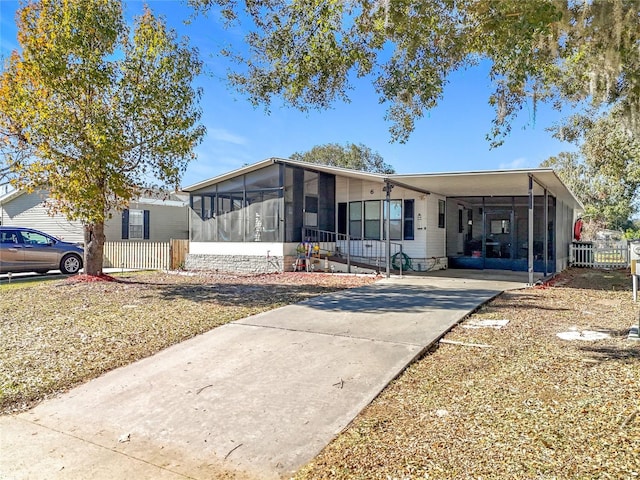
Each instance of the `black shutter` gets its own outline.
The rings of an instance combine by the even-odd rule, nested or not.
[[[129,237],[129,211],[130,210],[126,209],[122,211],[122,239],[128,239]]]
[[[403,212],[404,220],[404,227],[403,236],[404,240],[414,240],[414,202],[413,198],[408,200],[404,200],[404,214]]]
[[[347,221],[348,217],[347,212],[347,203],[342,202],[338,204],[338,233],[343,234],[347,234]]]
[[[150,237],[150,229],[149,225],[150,211],[148,210],[144,210],[143,216],[144,225],[143,229],[144,227],[143,238],[147,241]]]

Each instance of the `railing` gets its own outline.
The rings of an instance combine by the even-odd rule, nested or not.
[[[589,242],[582,242],[580,243],[574,243],[570,244],[570,253],[569,257],[571,266],[579,267],[609,269],[626,268],[629,264],[629,247],[625,245],[609,246],[599,246]]]
[[[390,241],[390,251],[387,253],[387,242],[383,240],[373,240],[353,239],[348,235],[306,227],[302,228],[302,234],[304,241],[317,245],[320,256],[338,257],[346,260],[349,272],[352,263],[359,263],[374,267],[378,270],[386,270],[387,258],[396,257],[398,261],[394,262],[402,274],[404,260],[402,252],[402,244]]]
[[[105,242],[103,255],[105,268],[145,269],[151,270],[162,270],[170,268],[170,242],[126,242]]]
[[[350,271],[351,263],[349,248],[345,248],[349,243],[349,235],[312,228],[302,227],[302,235],[303,241],[318,246],[318,255],[326,257],[338,257],[344,259],[347,265],[347,271]]]

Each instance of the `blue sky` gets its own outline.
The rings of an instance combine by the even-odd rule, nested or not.
[[[537,167],[544,159],[572,147],[555,139],[544,129],[560,119],[560,114],[541,104],[534,119],[531,106],[523,109],[504,145],[491,150],[485,136],[490,129],[493,111],[487,102],[492,89],[483,67],[453,74],[438,107],[426,113],[424,118],[418,121],[414,132],[406,144],[390,143],[389,123],[384,120],[385,106],[380,104],[369,78],[358,82],[350,93],[351,104],[338,103],[329,111],[303,113],[278,103],[272,104],[268,115],[262,107],[254,108],[247,100],[227,86],[224,79],[227,64],[215,54],[223,43],[243,42],[240,31],[224,31],[214,18],[198,17],[188,25],[183,24],[194,12],[181,0],[147,0],[148,4],[155,13],[164,15],[168,24],[180,34],[188,36],[192,45],[198,48],[206,70],[197,82],[204,90],[201,104],[207,135],[197,150],[198,159],[191,163],[181,185],[186,186],[272,156],[285,158],[295,152],[307,151],[316,145],[328,143],[362,143],[381,154],[399,173],[415,173]],[[17,45],[14,15],[19,2],[11,0],[0,0],[0,55],[6,57]],[[127,17],[140,13],[144,2],[133,0],[125,2]]]

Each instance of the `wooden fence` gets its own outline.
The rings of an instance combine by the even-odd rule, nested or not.
[[[629,265],[630,254],[629,247],[625,245],[611,246],[598,246],[594,244],[586,243],[572,243],[570,246],[570,262],[571,266],[580,267],[608,269],[627,268]]]
[[[173,270],[180,269],[184,267],[185,262],[187,255],[189,252],[189,240],[185,240],[171,239],[170,244],[170,269]]]
[[[176,269],[183,265],[188,251],[188,240],[175,240],[173,239],[169,242],[106,242],[104,246],[104,268],[138,269],[159,270]]]

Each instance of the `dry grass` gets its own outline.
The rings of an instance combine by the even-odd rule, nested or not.
[[[491,349],[445,344],[413,365],[384,391],[352,424],[295,478],[404,479],[590,479],[595,478],[628,479],[640,477],[640,343],[627,340],[628,327],[639,320],[640,305],[631,303],[630,280],[627,273],[572,270],[558,278],[552,287],[507,292],[481,309],[468,320],[507,319],[511,322],[503,329],[468,329],[458,326],[445,339],[469,343],[490,344]],[[564,341],[555,334],[572,329],[606,331],[612,338],[596,341]]]
[[[116,282],[80,283],[62,280],[0,285],[0,414],[25,410],[48,396],[56,394],[110,370],[150,355],[171,345],[231,321],[281,306],[297,302],[311,296],[373,282],[373,277],[291,273],[279,275],[245,276],[233,275],[181,275],[157,273],[139,273],[120,276]]]
[[[628,326],[639,321],[640,304],[631,304],[630,279],[626,273],[571,270],[561,275],[551,287],[508,292],[483,307],[468,320],[507,319],[511,322],[501,330],[455,328],[445,339],[491,345],[488,349],[445,344],[408,368],[367,409],[310,464],[298,472],[297,479],[323,478],[376,479],[560,479],[593,478],[630,479],[640,477],[640,343],[627,340]],[[300,300],[308,296],[369,282],[371,278],[296,274],[256,277],[143,274],[123,278],[117,283],[71,284],[59,282],[16,287],[0,286],[0,404],[5,413],[23,409],[50,395],[233,319]],[[572,329],[606,331],[612,338],[596,341],[564,341],[555,334]]]

